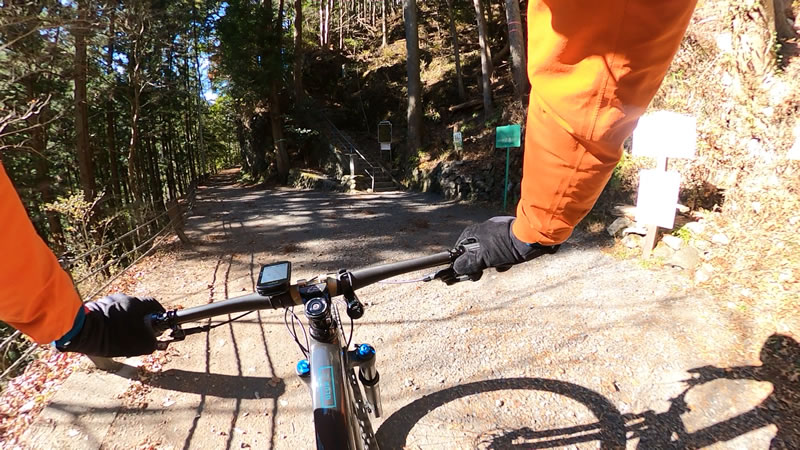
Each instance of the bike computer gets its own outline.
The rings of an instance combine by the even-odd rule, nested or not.
[[[290,283],[291,263],[287,261],[283,261],[267,265],[263,265],[261,268],[256,289],[257,293],[263,296],[273,296],[282,294],[288,291]]]

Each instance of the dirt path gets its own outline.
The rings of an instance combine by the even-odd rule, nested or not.
[[[647,270],[634,262],[616,260],[586,236],[575,236],[556,256],[535,261],[502,274],[488,273],[482,281],[449,287],[442,284],[378,285],[365,289],[360,297],[368,303],[364,318],[356,324],[355,341],[372,343],[377,349],[385,416],[377,422],[384,448],[558,448],[662,448],[667,447],[768,448],[773,435],[798,437],[791,418],[777,413],[773,403],[797,392],[769,382],[763,368],[752,367],[718,371],[705,366],[733,367],[759,363],[742,354],[729,316],[714,299],[692,288],[680,273]],[[492,211],[418,194],[352,195],[290,190],[245,189],[220,176],[199,192],[197,205],[187,219],[187,232],[196,245],[159,257],[157,270],[143,276],[136,293],[156,296],[167,306],[194,306],[252,291],[260,263],[291,259],[296,280],[343,267],[353,268],[437,252],[453,243],[464,225],[491,217]],[[148,378],[141,390],[146,403],[120,409],[106,435],[83,437],[85,445],[109,448],[249,448],[305,449],[314,447],[307,389],[294,374],[294,365],[302,356],[285,330],[282,313],[265,311],[172,346],[162,372]],[[706,382],[686,391],[692,370]],[[767,336],[751,336],[760,345]]]

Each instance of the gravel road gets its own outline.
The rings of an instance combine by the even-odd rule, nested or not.
[[[735,315],[721,302],[692,287],[686,275],[613,258],[600,238],[577,234],[554,256],[544,257],[504,273],[487,272],[482,281],[449,287],[439,283],[371,286],[360,292],[367,312],[356,324],[354,341],[372,343],[377,349],[385,415],[375,423],[383,448],[697,448],[769,448],[774,435],[797,436],[791,421],[768,413],[778,390],[763,377],[727,376],[738,368],[722,371],[710,367],[759,366],[741,347]],[[167,306],[195,306],[250,292],[261,263],[292,260],[294,279],[305,278],[344,267],[353,268],[435,253],[453,244],[464,225],[492,217],[494,211],[416,193],[347,194],[281,189],[256,189],[235,185],[229,172],[200,189],[196,206],[187,217],[187,232],[194,245],[159,254],[147,264],[135,293],[156,296]],[[313,448],[308,389],[294,374],[294,365],[302,356],[285,329],[282,312],[264,311],[171,346],[160,372],[147,377],[140,393],[146,401],[121,410],[101,444],[105,448]],[[750,336],[760,345],[767,336]]]

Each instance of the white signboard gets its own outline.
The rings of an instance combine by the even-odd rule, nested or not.
[[[454,131],[453,134],[453,141],[455,149],[456,150],[458,151],[463,149],[463,144],[462,133],[458,131]]]
[[[633,133],[633,143],[632,154],[636,156],[678,158],[693,158],[696,150],[696,119],[690,116],[668,111],[658,111],[644,115],[640,118],[638,124]]]
[[[653,169],[641,170],[640,175],[636,211],[636,221],[643,224],[654,225],[668,229],[673,229],[679,192],[680,176],[678,172]]]

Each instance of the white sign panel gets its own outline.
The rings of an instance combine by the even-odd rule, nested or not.
[[[463,142],[462,133],[454,130],[453,135],[453,139],[455,150],[462,150],[463,148]]]
[[[690,116],[668,111],[659,111],[644,115],[639,119],[638,124],[633,133],[633,143],[632,154],[636,156],[678,158],[693,158],[695,154],[697,137],[696,128],[696,119]]]
[[[639,186],[636,209],[636,221],[641,224],[654,225],[669,229],[673,228],[679,192],[680,176],[678,172],[670,171],[665,172],[655,169],[647,169],[640,172]]]

